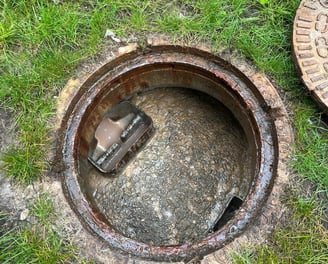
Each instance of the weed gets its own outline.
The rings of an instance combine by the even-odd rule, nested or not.
[[[15,18],[14,26],[16,34],[15,41],[11,38],[3,38],[1,46],[4,52],[0,59],[6,63],[0,64],[1,73],[0,84],[0,98],[1,106],[11,109],[16,116],[18,144],[11,147],[4,157],[4,168],[9,176],[16,178],[19,183],[28,184],[39,178],[41,173],[47,169],[47,162],[46,158],[49,147],[48,133],[51,126],[47,123],[54,112],[54,104],[53,97],[57,91],[53,88],[62,85],[63,79],[77,64],[81,58],[82,49],[79,43],[84,35],[79,30],[82,22],[77,9],[78,5],[68,3],[64,5],[57,6],[47,1],[19,1],[13,2],[1,0],[2,16],[8,18]],[[0,28],[5,26],[2,20]]]
[[[295,123],[297,130],[297,140],[294,167],[299,173],[308,179],[317,184],[319,189],[328,192],[328,129],[324,127],[319,118],[315,115],[314,108],[309,105],[307,106],[303,105],[298,107],[296,113]]]
[[[31,213],[36,216],[37,216],[40,222],[33,225],[17,227],[11,230],[2,230],[2,226],[0,226],[0,262],[3,263],[60,263],[83,263],[76,255],[75,247],[65,240],[63,238],[57,230],[51,224],[54,216],[53,207],[53,202],[48,194],[42,194],[31,207]],[[0,213],[0,221],[5,221],[9,220],[7,214]]]
[[[9,231],[0,236],[0,262],[3,263],[64,263],[73,262],[76,260],[74,247],[64,242],[54,230],[47,230],[43,228],[36,230],[35,227],[31,229],[25,229],[17,232]]]
[[[51,225],[56,216],[54,212],[54,203],[50,196],[46,193],[44,193],[39,196],[35,202],[31,207],[31,214],[37,217],[38,217],[39,221],[44,225]]]

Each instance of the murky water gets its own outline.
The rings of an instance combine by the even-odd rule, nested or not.
[[[250,171],[250,160],[247,141],[242,129],[229,111],[221,104],[209,96],[192,90],[172,88],[160,88],[134,96],[130,101],[154,119],[155,135],[130,163],[122,173],[113,178],[105,178],[91,167],[88,180],[89,190],[99,208],[116,230],[128,237],[153,245],[171,245],[191,242],[205,237],[217,218],[224,210],[232,196],[238,196],[244,199],[249,189],[252,178]]]

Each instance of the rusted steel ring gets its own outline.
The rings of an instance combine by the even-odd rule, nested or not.
[[[64,168],[63,175],[63,185],[66,196],[73,209],[87,228],[104,240],[113,248],[125,253],[148,259],[173,261],[190,259],[196,256],[202,256],[221,248],[241,234],[259,213],[269,194],[276,174],[278,153],[276,128],[271,113],[271,105],[264,98],[255,84],[241,72],[226,61],[208,52],[194,48],[180,46],[161,45],[147,47],[147,49],[137,49],[116,58],[101,67],[89,77],[81,86],[68,107],[62,123],[60,140],[61,150],[61,157]],[[192,244],[168,246],[151,246],[126,237],[115,231],[111,225],[97,209],[83,186],[83,178],[81,174],[84,162],[87,157],[88,144],[92,136],[89,132],[83,132],[83,127],[87,125],[95,128],[100,121],[102,113],[131,94],[145,89],[170,86],[196,89],[207,93],[221,101],[235,116],[243,128],[253,149],[253,172],[254,176],[251,188],[246,200],[233,219],[227,222],[222,228],[203,239]],[[98,114],[88,118],[96,109]]]

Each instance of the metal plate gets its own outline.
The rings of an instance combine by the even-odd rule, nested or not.
[[[104,173],[108,173],[117,172],[123,168],[131,157],[144,145],[151,136],[153,132],[152,119],[142,111],[126,101],[124,101],[114,106],[106,115],[96,130],[95,136],[96,148],[91,148],[91,152],[88,159],[97,169]]]
[[[328,113],[328,0],[303,0],[298,8],[294,22],[293,37],[293,50],[297,65],[302,76],[302,79],[304,83],[311,92],[311,94],[325,112]]]

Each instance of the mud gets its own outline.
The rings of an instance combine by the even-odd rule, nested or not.
[[[93,169],[88,182],[90,192],[100,210],[116,230],[130,238],[153,245],[169,245],[189,243],[205,237],[234,195],[245,199],[252,181],[251,174],[247,173],[250,166],[247,149],[247,139],[242,129],[229,110],[213,98],[203,93],[181,88],[161,88],[133,96],[131,102],[139,107],[153,119],[155,130],[154,136],[141,152],[135,157],[121,174],[114,178],[106,178]]]

